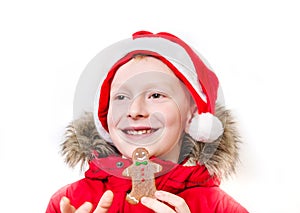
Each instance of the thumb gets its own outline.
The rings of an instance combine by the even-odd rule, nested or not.
[[[102,195],[102,196],[95,211],[93,212],[96,213],[104,213],[108,212],[109,209],[112,204],[113,199],[113,195],[114,196],[112,191],[108,190]]]
[[[75,212],[75,208],[70,204],[70,200],[66,197],[62,197],[61,201],[60,202],[60,211],[63,213],[73,213]]]

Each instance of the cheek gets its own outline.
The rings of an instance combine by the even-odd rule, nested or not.
[[[189,96],[186,95],[182,93],[178,92],[178,95],[174,95],[172,101],[164,110],[166,116],[166,120],[167,124],[172,125],[176,125],[178,129],[178,126],[183,127],[185,127],[187,119],[188,119],[190,101]]]
[[[165,126],[169,127],[170,128],[178,128],[182,123],[182,118],[181,114],[178,109],[179,108],[172,106],[174,107],[169,107],[165,109],[162,113],[163,113],[164,117]]]
[[[177,110],[170,111],[172,110],[170,110],[165,113],[165,124],[164,124],[168,131],[168,134],[170,134],[177,137],[178,133],[180,135],[187,130],[189,123],[188,113],[185,111],[180,112]]]
[[[108,123],[108,128],[116,126],[122,117],[122,116],[126,115],[127,111],[127,107],[124,103],[123,105],[118,104],[110,103],[107,117]]]

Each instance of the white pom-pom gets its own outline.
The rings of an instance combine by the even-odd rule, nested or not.
[[[205,142],[209,143],[214,141],[220,137],[223,133],[224,131],[223,126],[220,120],[216,117],[210,113],[201,113],[203,114],[198,114],[194,116],[192,120],[189,128],[189,132],[188,132],[191,137],[197,141]]]

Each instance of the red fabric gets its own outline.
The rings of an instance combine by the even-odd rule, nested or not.
[[[179,165],[167,174],[157,177],[156,180],[156,185],[158,190],[164,190],[176,194],[184,199],[192,212],[237,212],[242,213],[247,211],[232,198],[219,188],[219,181],[215,176],[210,176],[205,167],[200,165],[189,167]],[[85,202],[88,201],[92,203],[95,208],[99,200],[103,193],[109,189],[113,191],[114,195],[113,203],[108,212],[128,212],[132,213],[137,212],[149,213],[154,212],[141,204],[133,205],[129,204],[125,199],[126,194],[131,190],[131,180],[116,177],[105,172],[93,163],[90,163],[90,168],[85,174],[85,178],[64,187],[54,194],[49,203],[46,213],[60,213],[59,207],[59,203],[62,196],[66,196],[71,200],[71,204],[77,208]]]

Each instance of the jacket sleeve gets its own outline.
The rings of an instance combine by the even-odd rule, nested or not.
[[[248,213],[248,211],[239,203],[226,193],[223,191],[222,190],[223,194],[222,198],[219,201],[216,212],[222,212],[239,213]]]
[[[68,187],[68,185],[60,189],[51,197],[46,210],[46,213],[61,213],[60,208],[60,201],[63,196],[66,196],[66,191]]]
[[[246,213],[248,212],[245,208],[229,195],[217,186],[215,187],[196,187],[185,190],[178,195],[183,198],[186,202],[190,208],[191,212],[220,213]]]

